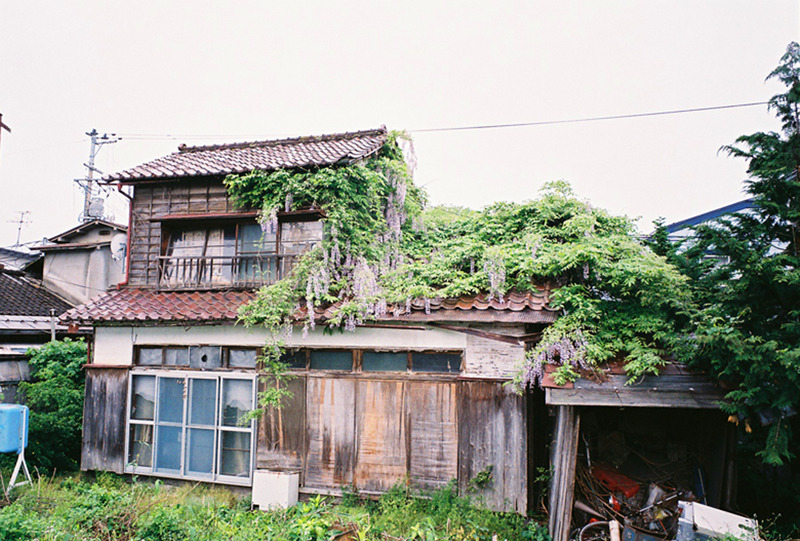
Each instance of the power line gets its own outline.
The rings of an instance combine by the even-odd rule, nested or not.
[[[462,131],[471,130],[507,128],[550,125],[589,122],[635,118],[681,114],[711,111],[716,110],[739,108],[767,105],[769,102],[753,102],[746,103],[696,108],[627,114],[608,116],[541,121],[500,124],[434,128],[412,129],[407,131],[416,133],[425,132]]]
[[[412,133],[431,132],[458,131],[523,127],[592,122],[682,114],[694,113],[768,105],[766,101],[713,106],[626,114],[594,117],[510,123],[429,128],[408,129]],[[212,139],[256,138],[286,136],[290,134],[199,134],[195,135],[185,134],[168,134],[141,133],[137,134],[118,134],[130,140],[173,140],[184,139],[189,140]]]

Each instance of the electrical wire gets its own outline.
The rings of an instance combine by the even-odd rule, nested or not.
[[[692,108],[645,112],[616,115],[538,121],[494,124],[423,128],[409,129],[408,132],[419,133],[458,131],[511,128],[592,122],[684,114],[760,106],[767,105],[768,101],[763,101]],[[196,135],[136,133],[131,134],[119,133],[118,136],[126,139],[141,140],[169,140],[184,139],[188,140],[209,139],[245,138],[282,137],[289,134],[210,134]]]
[[[410,132],[437,132],[509,128],[522,127],[564,124],[626,119],[692,113],[767,105],[769,102],[751,102],[745,103],[673,110],[594,117],[541,121],[500,124],[481,125],[416,129],[407,130]]]

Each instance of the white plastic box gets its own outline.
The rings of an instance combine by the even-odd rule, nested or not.
[[[254,471],[252,490],[252,506],[265,510],[277,507],[287,508],[296,504],[298,500],[299,482],[299,471],[265,470]]]
[[[675,541],[701,541],[721,538],[729,535],[744,541],[758,541],[758,533],[757,524],[755,520],[694,502],[686,502],[680,501],[679,506],[681,514],[678,524],[678,532]]]

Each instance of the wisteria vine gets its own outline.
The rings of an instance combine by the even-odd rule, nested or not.
[[[276,231],[279,212],[314,206],[325,215],[325,240],[299,260],[289,277],[265,288],[239,312],[244,323],[265,325],[277,331],[296,323],[300,313],[304,334],[315,329],[318,310],[328,309],[326,325],[351,331],[368,321],[409,312],[414,299],[422,300],[427,313],[433,300],[482,293],[502,303],[508,291],[533,291],[545,282],[555,289],[550,303],[565,314],[542,332],[542,340],[522,358],[516,383],[521,389],[541,381],[545,364],[557,366],[556,381],[566,381],[608,359],[622,359],[632,376],[657,371],[675,335],[672,316],[686,302],[685,283],[676,270],[637,241],[632,223],[626,218],[612,216],[577,198],[565,182],[548,184],[537,199],[523,203],[495,203],[480,211],[447,207],[425,208],[426,196],[414,183],[409,165],[410,140],[403,133],[392,133],[380,152],[360,163],[311,171],[285,170],[234,175],[225,179],[230,193],[240,205],[261,208],[260,221],[265,232]]]

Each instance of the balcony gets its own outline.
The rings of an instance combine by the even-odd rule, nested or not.
[[[287,275],[292,269],[297,255],[267,254],[232,256],[206,256],[202,257],[188,256],[161,256],[158,261],[159,269],[159,287],[165,289],[209,289],[234,287],[239,288],[255,288],[274,283]]]

